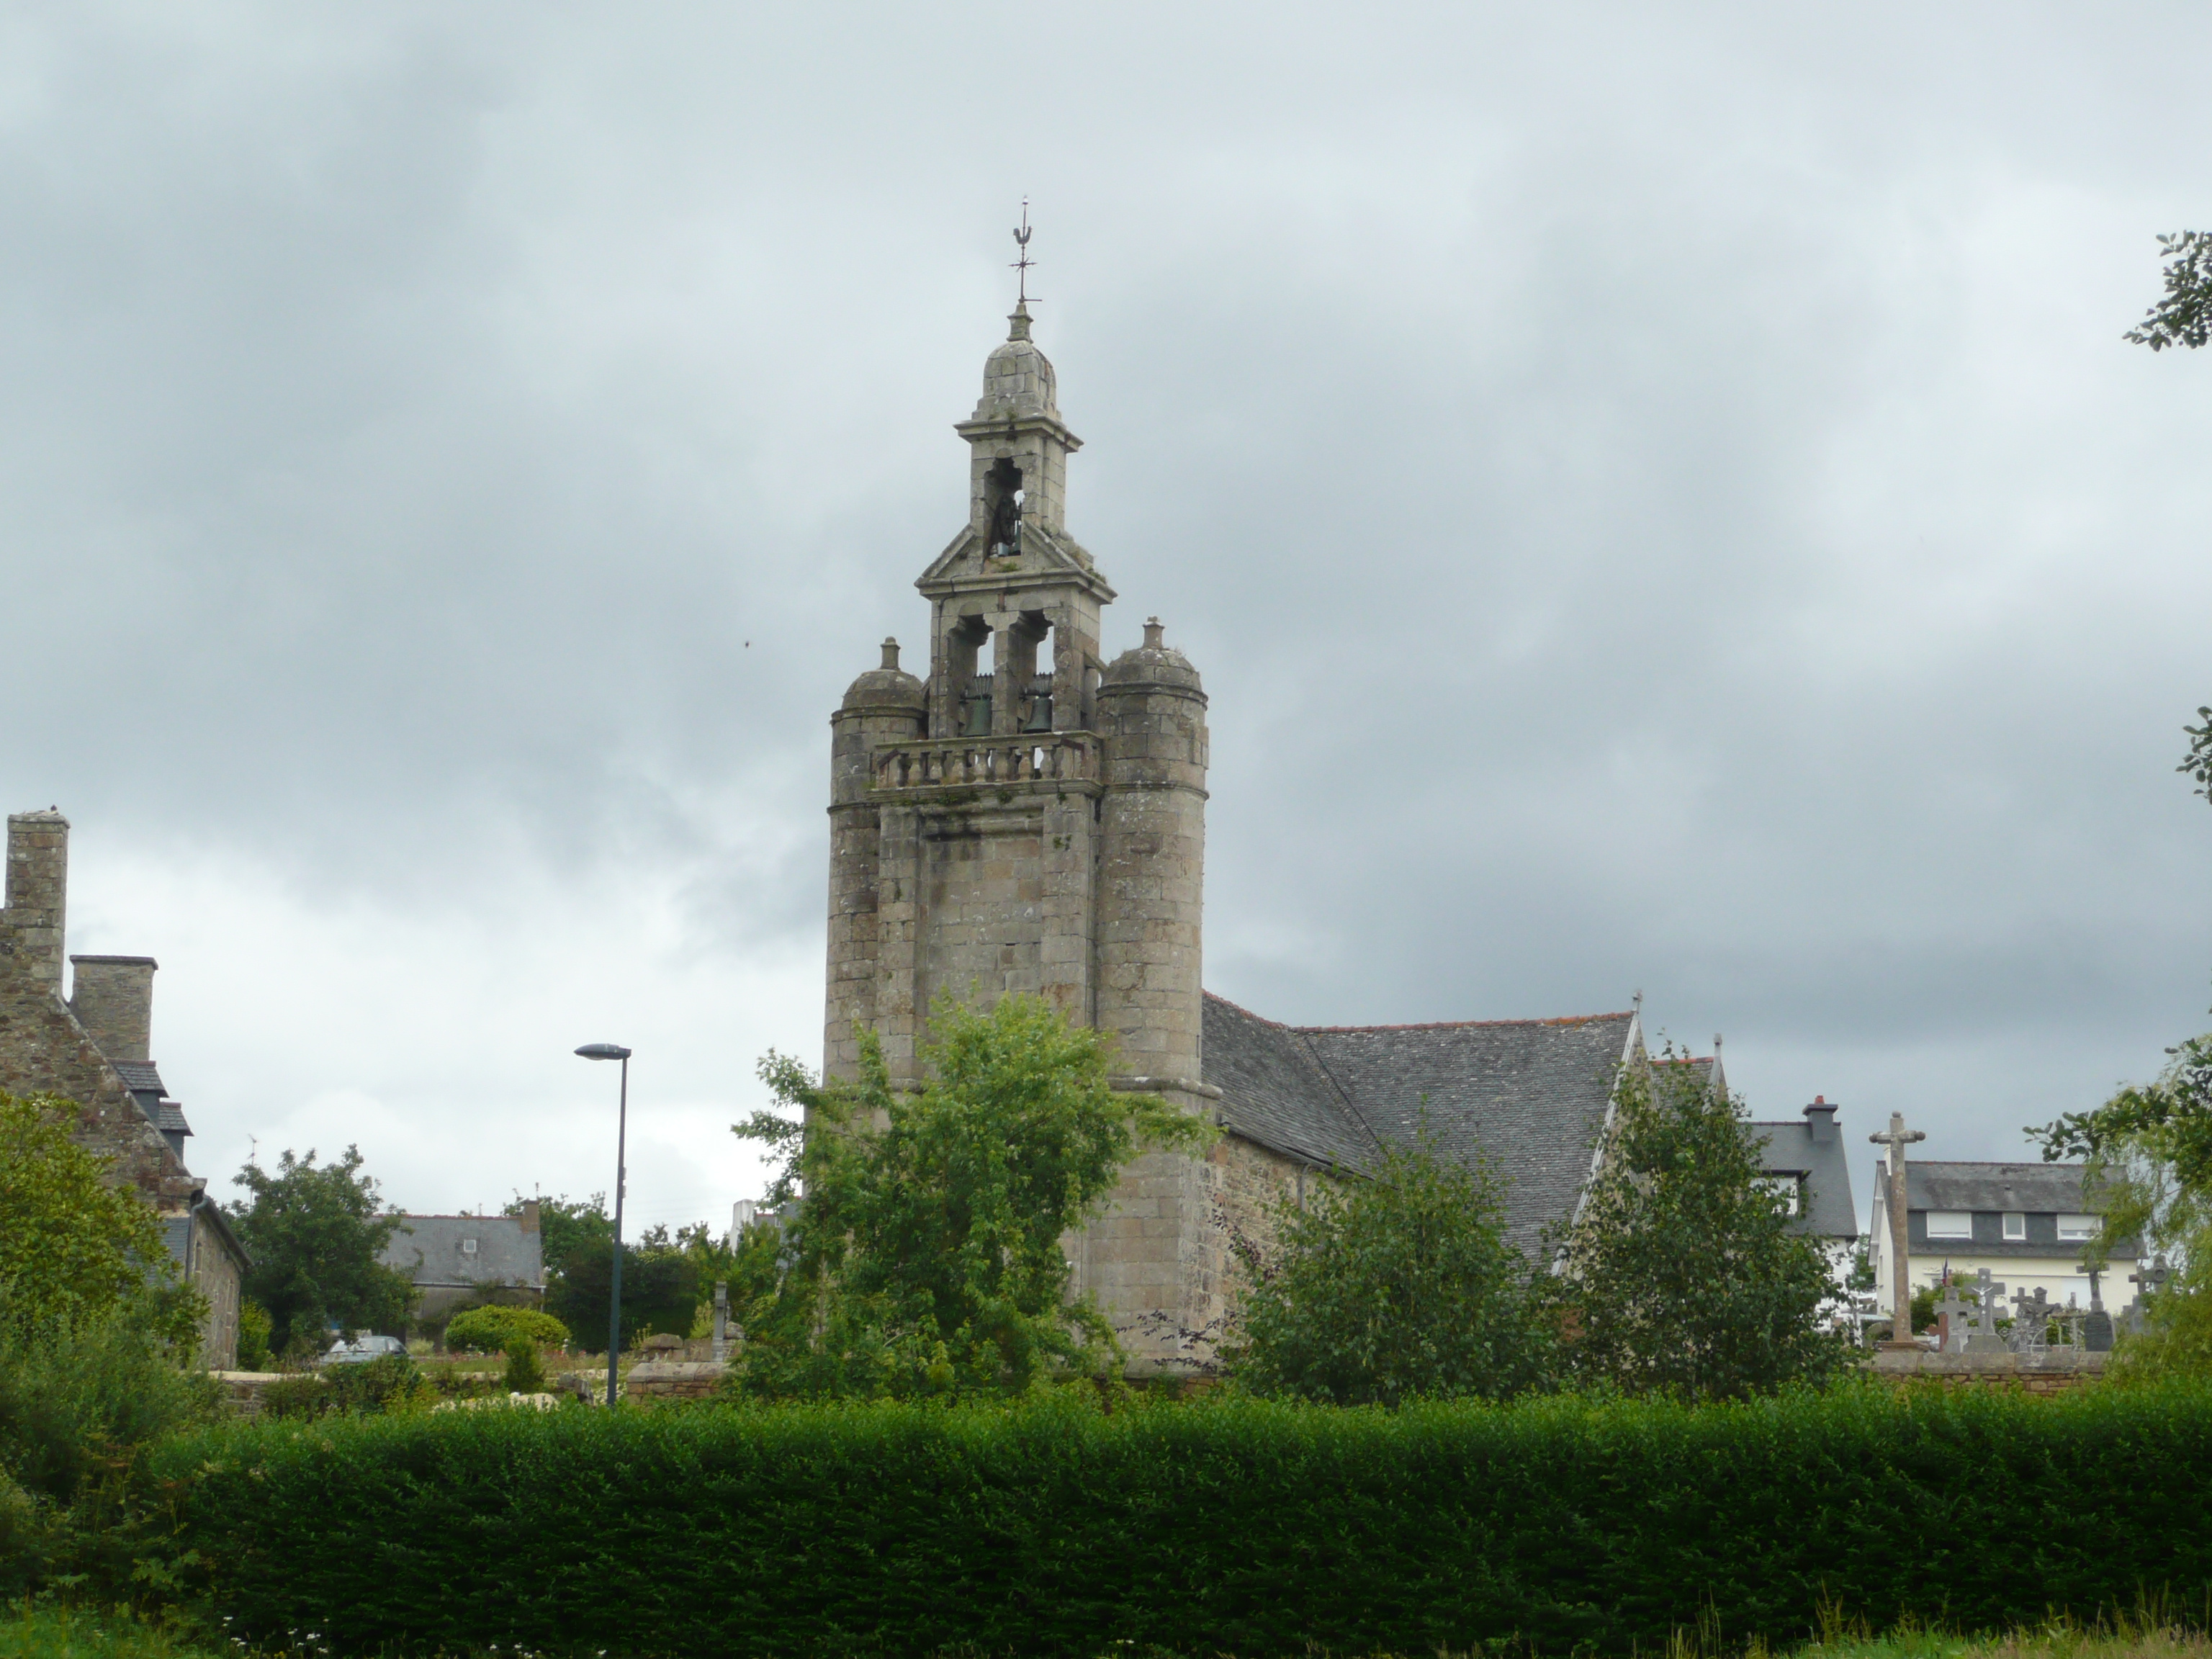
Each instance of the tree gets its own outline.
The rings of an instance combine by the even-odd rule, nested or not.
[[[603,1191],[580,1201],[565,1196],[524,1200],[519,1194],[504,1206],[502,1213],[514,1218],[523,1214],[526,1202],[538,1205],[543,1264],[550,1284],[557,1279],[573,1262],[595,1254],[604,1260],[610,1255],[613,1230]]]
[[[1340,1188],[1323,1188],[1305,1210],[1288,1200],[1277,1210],[1278,1245],[1271,1260],[1248,1245],[1237,1250],[1255,1281],[1244,1297],[1238,1333],[1224,1353],[1233,1376],[1254,1391],[1351,1405],[1463,1395],[1503,1399],[1543,1384],[1552,1369],[1556,1328],[1534,1291],[1529,1262],[1505,1240],[1499,1185],[1487,1164],[1465,1164],[1439,1153],[1424,1121],[1413,1149],[1388,1148],[1374,1165]]]
[[[1786,1202],[1764,1183],[1759,1152],[1738,1101],[1714,1090],[1671,1053],[1657,1066],[1623,1067],[1603,1163],[1580,1216],[1565,1232],[1559,1293],[1575,1335],[1565,1351],[1571,1370],[1585,1380],[1694,1400],[1741,1397],[1832,1376],[1847,1360],[1845,1341],[1825,1317],[1838,1291],[1820,1244],[1792,1231]]]
[[[404,1335],[415,1295],[410,1279],[380,1261],[380,1252],[404,1224],[399,1216],[382,1214],[380,1188],[376,1181],[361,1173],[363,1159],[350,1145],[342,1158],[318,1167],[313,1148],[302,1158],[286,1149],[275,1175],[249,1163],[234,1180],[250,1193],[250,1201],[234,1201],[226,1207],[234,1229],[253,1260],[245,1280],[245,1292],[269,1312],[272,1328],[269,1344],[280,1357],[301,1358],[317,1350],[328,1328]]]
[[[605,1341],[609,1325],[614,1225],[602,1192],[586,1200],[536,1199],[547,1281],[546,1310],[566,1324],[576,1340],[595,1348]],[[694,1229],[672,1240],[665,1224],[623,1243],[622,1336],[625,1346],[647,1332],[688,1333],[694,1316],[699,1276],[687,1242]],[[507,1215],[520,1215],[526,1201],[519,1196],[503,1206]]]
[[[22,1346],[116,1317],[149,1331],[166,1342],[193,1341],[206,1306],[198,1292],[180,1284],[153,1211],[137,1194],[105,1182],[106,1161],[76,1144],[69,1132],[75,1106],[52,1096],[16,1097],[0,1091],[0,1345]]]
[[[622,1336],[624,1347],[649,1333],[689,1334],[699,1292],[696,1268],[687,1255],[672,1241],[665,1224],[650,1230],[634,1243],[626,1241],[623,1248]],[[611,1235],[599,1251],[583,1251],[569,1258],[556,1283],[549,1279],[546,1307],[574,1332],[579,1340],[597,1350],[605,1341],[609,1329],[611,1289]]]
[[[2100,1235],[2087,1248],[2104,1255],[2124,1240],[2137,1240],[2142,1256],[2166,1256],[2173,1276],[2143,1296],[2144,1328],[2122,1339],[2116,1369],[2134,1376],[2212,1375],[2212,1033],[2170,1048],[2170,1062],[2155,1083],[2124,1087],[2100,1107],[2027,1129],[2050,1162],[2069,1157],[2085,1159],[2085,1191],[2101,1218]]]
[[[2201,706],[2197,711],[2199,719],[2205,723],[2199,726],[2185,726],[2183,729],[2191,741],[2183,760],[2174,769],[2194,778],[2197,787],[2194,793],[2212,802],[2212,706]]]
[[[746,1340],[736,1385],[753,1394],[895,1395],[1019,1392],[1057,1370],[1104,1372],[1120,1356],[1111,1328],[1088,1297],[1072,1298],[1062,1236],[1102,1208],[1127,1162],[1145,1146],[1202,1148],[1215,1132],[1154,1096],[1115,1091],[1110,1082],[1111,1036],[1071,1024],[1042,999],[1012,994],[982,1014],[942,999],[933,1011],[933,1041],[922,1048],[927,1081],[914,1093],[893,1087],[878,1038],[864,1032],[857,1078],[818,1083],[798,1062],[771,1053],[760,1073],[780,1102],[803,1119],[763,1111],[734,1130],[783,1154],[769,1202],[792,1217],[779,1243],[756,1240],[751,1250],[777,1265],[775,1286],[743,1310]]]
[[[2160,235],[2165,296],[2147,312],[2144,321],[2123,337],[2130,342],[2148,345],[2154,352],[2177,344],[2200,349],[2212,336],[2212,234],[2185,230],[2174,235]]]

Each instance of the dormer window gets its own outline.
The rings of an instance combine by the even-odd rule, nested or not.
[[[2026,1241],[2027,1236],[2027,1218],[2024,1212],[2005,1212],[2002,1217],[2002,1237],[2006,1241],[2014,1242]]]

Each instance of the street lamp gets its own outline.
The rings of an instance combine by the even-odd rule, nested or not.
[[[611,1409],[616,1404],[618,1379],[622,1252],[622,1226],[625,1170],[626,1135],[627,1066],[632,1049],[611,1043],[591,1043],[575,1049],[576,1055],[595,1060],[614,1060],[622,1062],[618,1112],[617,1172],[615,1190],[614,1233],[611,1281],[610,1336],[606,1403]]]

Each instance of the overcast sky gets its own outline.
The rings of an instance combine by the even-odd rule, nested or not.
[[[915,578],[964,520],[966,416],[1012,298],[1010,223],[1031,198],[1038,327],[1076,432],[1067,520],[1121,594],[1104,625],[1110,655],[1159,613],[1212,696],[1206,982],[1270,1018],[1327,1024],[1552,1016],[1625,1008],[1701,1049],[1724,1031],[1729,1073],[1759,1116],[1841,1100],[1862,1211],[1877,1120],[1901,1108],[1942,1158],[2029,1157],[2020,1126],[2093,1103],[2212,1019],[2212,813],[2172,769],[2212,680],[2212,360],[2121,343],[2160,287],[2154,233],[2212,224],[2212,12],[2191,4],[1190,6],[69,4],[0,8],[0,495],[8,810],[58,805],[74,822],[70,949],[157,955],[155,1055],[198,1132],[187,1156],[222,1191],[250,1149],[360,1147],[398,1206],[437,1211],[610,1184],[614,1076],[568,1054],[599,1038],[634,1044],[633,1217],[721,1221],[762,1176],[725,1126],[763,1102],[753,1066],[769,1047],[819,1060],[829,710],[885,634],[926,639]]]

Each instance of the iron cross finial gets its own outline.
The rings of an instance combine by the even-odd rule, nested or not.
[[[1026,270],[1036,263],[1029,259],[1026,251],[1032,232],[1028,221],[1028,198],[1024,197],[1022,203],[1022,219],[1020,226],[1012,233],[1018,246],[1018,258],[1011,267],[1018,270],[1018,302],[1026,305]]]

